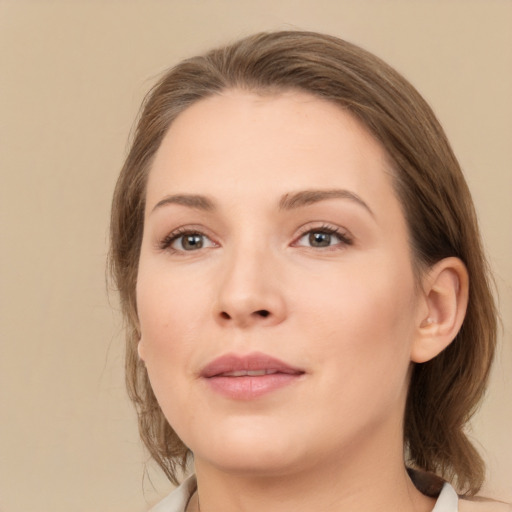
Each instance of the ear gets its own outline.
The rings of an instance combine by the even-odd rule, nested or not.
[[[437,262],[424,277],[422,281],[423,294],[417,320],[416,333],[411,350],[411,361],[421,363],[431,360],[441,352],[454,340],[462,325],[467,308],[469,284],[468,273],[464,264],[459,258],[451,257]]]
[[[141,336],[137,344],[137,350],[139,358],[142,361],[144,361],[144,349],[143,340]]]

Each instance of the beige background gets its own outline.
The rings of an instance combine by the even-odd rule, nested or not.
[[[1,512],[120,511],[144,511],[170,488],[151,463],[144,477],[146,455],[140,447],[132,409],[125,396],[122,372],[122,340],[120,319],[106,295],[105,274],[109,204],[114,182],[126,151],[128,135],[143,94],[162,70],[180,59],[218,43],[258,30],[295,27],[329,32],[359,44],[384,58],[407,76],[430,101],[446,129],[463,166],[475,198],[487,247],[500,290],[503,325],[500,354],[486,404],[474,421],[474,432],[491,467],[488,490],[512,501],[512,229],[512,2],[508,0],[382,0],[350,1],[190,0],[56,1],[0,0],[0,188],[1,236],[0,471],[0,508]]]

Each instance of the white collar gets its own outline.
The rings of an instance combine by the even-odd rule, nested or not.
[[[431,512],[458,512],[458,496],[453,487],[449,483],[445,483],[437,500],[434,508]]]

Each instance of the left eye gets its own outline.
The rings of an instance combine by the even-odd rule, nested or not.
[[[350,244],[350,241],[342,235],[332,230],[318,229],[316,230],[311,230],[307,232],[298,239],[296,245],[303,246],[307,246],[317,248],[321,248],[333,246],[341,244]]]

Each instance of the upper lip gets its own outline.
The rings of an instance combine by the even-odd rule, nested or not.
[[[263,371],[270,373],[283,373],[293,375],[299,375],[305,373],[303,369],[291,365],[264,353],[255,352],[246,355],[228,354],[223,355],[213,360],[202,369],[200,376],[204,378],[208,378],[228,374],[235,372],[243,372],[241,375],[247,374],[244,372]]]

